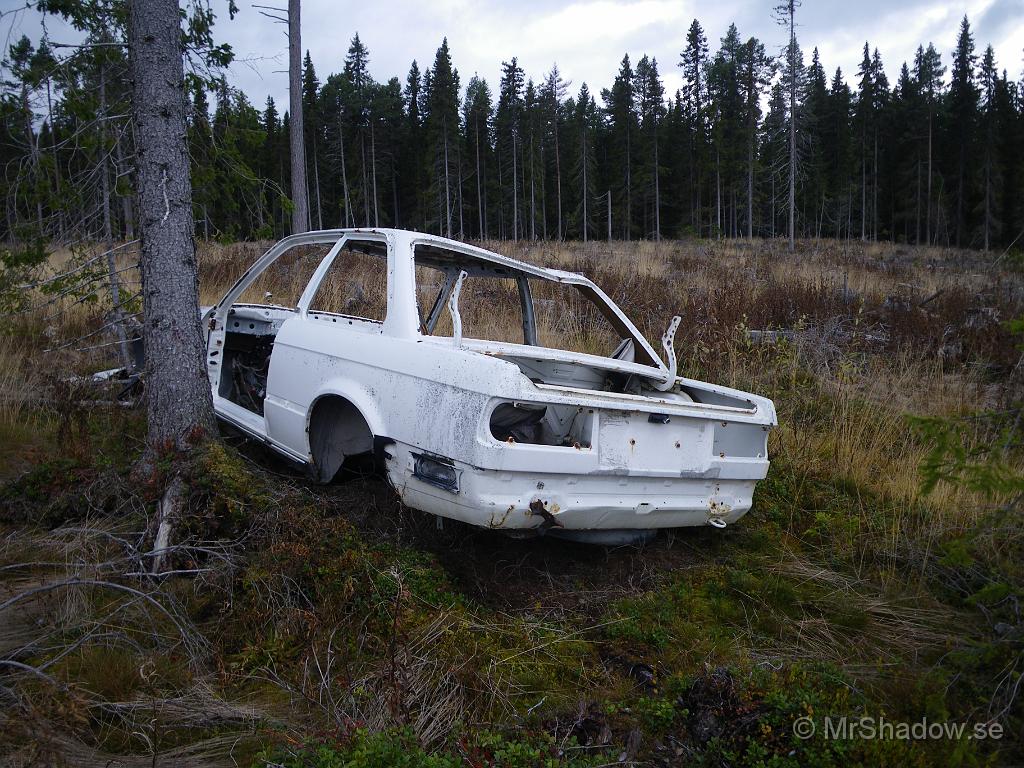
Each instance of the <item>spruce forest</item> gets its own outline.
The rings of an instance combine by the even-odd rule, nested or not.
[[[407,74],[377,83],[369,73],[371,53],[355,33],[343,61],[318,63],[341,71],[322,76],[307,52],[301,69],[309,227],[402,227],[463,239],[543,240],[650,239],[689,237],[776,237],[788,233],[791,126],[793,130],[795,237],[852,239],[1000,250],[1018,242],[1024,223],[1024,103],[1021,50],[997,52],[976,40],[965,16],[953,52],[923,43],[891,83],[883,66],[883,53],[866,42],[857,72],[832,71],[814,48],[808,58],[796,38],[777,55],[732,25],[716,45],[694,19],[675,62],[624,55],[612,84],[569,84],[554,65],[548,73],[526,73],[515,58],[502,63],[500,83],[461,75],[445,39],[428,65],[413,61]],[[132,239],[132,135],[126,128],[127,71],[124,50],[101,42],[111,31],[87,26],[93,45],[74,56],[57,56],[45,40],[20,39],[7,52],[2,111],[3,239],[70,238],[84,220],[86,234],[99,235],[101,185],[94,172],[99,155],[110,163],[105,177],[120,202],[110,210],[115,236]],[[241,92],[207,70],[188,77],[189,137],[197,233],[221,241],[279,238],[291,230],[288,108]],[[680,67],[684,88],[666,94],[659,67]]]

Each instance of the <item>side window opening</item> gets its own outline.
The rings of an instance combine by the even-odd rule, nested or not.
[[[235,301],[236,304],[268,306],[295,310],[302,294],[315,271],[332,247],[334,243],[295,246],[282,253],[275,261],[266,267]]]
[[[375,240],[349,240],[332,261],[308,307],[311,316],[345,317],[377,324],[383,323],[387,312],[388,280],[387,243]]]

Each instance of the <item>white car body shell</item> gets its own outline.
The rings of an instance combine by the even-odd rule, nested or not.
[[[777,420],[773,403],[767,398],[684,378],[669,370],[636,328],[602,291],[582,275],[541,268],[445,238],[401,230],[325,230],[284,238],[253,265],[215,307],[204,309],[209,373],[217,416],[294,460],[315,469],[317,446],[341,456],[374,450],[389,481],[407,506],[443,517],[512,533],[593,532],[594,541],[633,531],[734,522],[750,509],[755,486],[768,472],[767,434]],[[454,263],[496,265],[509,274],[573,284],[613,314],[624,336],[629,335],[645,364],[547,348],[460,338],[457,306],[458,286],[449,291],[454,333],[444,337],[426,334],[416,299],[414,252],[424,246],[449,253]],[[321,279],[348,240],[387,247],[387,312],[383,323],[308,310]],[[225,398],[221,384],[226,336],[241,319],[274,335],[262,415]],[[236,305],[237,298],[272,262],[292,246],[313,244],[333,245],[295,307]],[[576,410],[588,440],[555,446],[496,439],[489,420],[497,404]],[[564,382],[533,381],[511,358],[536,360],[546,370],[575,366],[634,377],[647,383],[641,393],[612,392]],[[328,428],[314,424],[316,405],[333,404],[319,412],[339,421]]]

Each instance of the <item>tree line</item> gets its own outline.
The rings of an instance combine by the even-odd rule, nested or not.
[[[301,71],[303,190],[293,190],[290,160],[291,118],[270,97],[259,107],[224,78],[185,76],[196,229],[201,237],[228,239],[277,238],[295,230],[295,200],[305,194],[309,228],[397,226],[464,239],[651,239],[687,237],[833,237],[992,248],[1019,244],[1024,223],[1024,87],[999,66],[991,45],[980,54],[966,16],[947,62],[933,44],[922,45],[890,84],[878,49],[866,44],[856,73],[828,72],[815,48],[807,64],[794,32],[778,58],[768,54],[765,44],[730,25],[713,54],[700,22],[689,25],[678,60],[684,85],[667,95],[657,58],[623,56],[612,84],[598,92],[566,82],[556,66],[535,81],[514,58],[503,63],[496,88],[476,74],[463,82],[446,39],[427,68],[414,61],[405,77],[377,83],[369,72],[370,52],[356,33],[338,71],[321,80],[307,51]],[[117,239],[134,237],[134,150],[125,52],[97,27],[79,54],[56,58],[48,41],[18,40],[8,51],[0,110],[4,213],[0,238],[25,242],[60,239],[73,221],[103,231],[105,217]]]

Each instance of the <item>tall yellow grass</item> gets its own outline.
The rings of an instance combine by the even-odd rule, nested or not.
[[[840,478],[887,498],[905,510],[927,505],[942,526],[966,527],[985,505],[961,489],[941,488],[927,499],[920,498],[917,468],[926,450],[909,430],[906,415],[948,416],[973,412],[998,403],[998,386],[983,383],[967,366],[941,363],[910,344],[886,353],[853,353],[840,347],[826,365],[814,343],[798,344],[789,356],[752,348],[744,339],[745,318],[763,300],[805,302],[843,292],[854,299],[838,306],[856,324],[859,303],[912,292],[918,297],[953,288],[982,292],[994,279],[981,257],[945,249],[823,241],[802,243],[794,255],[775,242],[662,241],[631,243],[482,243],[485,247],[532,263],[586,273],[602,286],[656,343],[670,316],[688,304],[694,311],[678,337],[683,373],[755,390],[776,398],[781,424],[774,450],[792,466],[823,476]],[[93,370],[117,363],[114,347],[42,357],[41,350],[101,326],[105,317],[103,291],[98,304],[73,302],[70,298],[25,319],[24,341],[12,335],[0,336],[0,423],[9,426],[23,420],[39,391],[39,370]],[[607,354],[614,341],[602,317],[586,313],[586,303],[552,285],[535,288],[541,342],[568,349]],[[521,321],[514,285],[482,281],[468,282],[461,303],[465,335],[509,341],[522,340]],[[382,318],[385,274],[374,257],[347,255],[346,269],[335,271],[319,300],[322,309]],[[200,244],[201,303],[213,304],[270,243],[212,244]],[[289,255],[248,290],[242,300],[294,305],[326,248],[309,246]],[[438,284],[437,277],[418,291],[422,312],[432,303]],[[128,248],[118,253],[118,267],[128,267],[137,255]],[[921,520],[909,514],[888,523],[897,529]],[[70,262],[71,255],[61,252],[54,255],[54,269]],[[86,346],[112,340],[102,333],[80,344]],[[1001,272],[998,279],[1021,284],[1019,275]],[[451,332],[445,312],[437,333]],[[810,378],[813,386],[794,389],[793,382]],[[129,269],[121,277],[130,284],[139,276]]]

